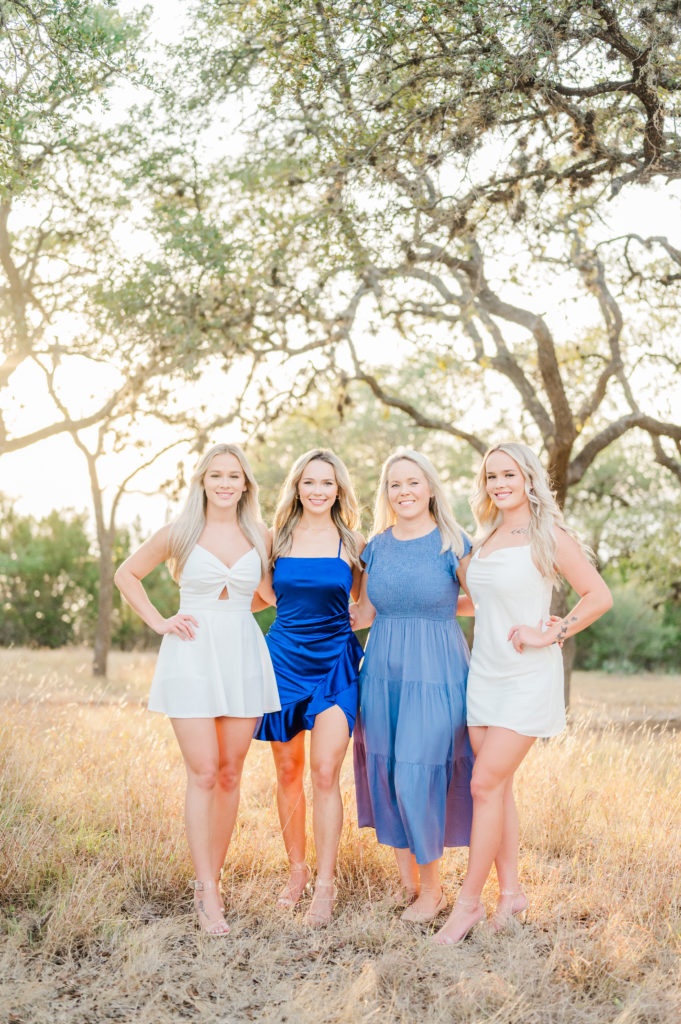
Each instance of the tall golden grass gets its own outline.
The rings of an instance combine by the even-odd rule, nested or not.
[[[480,927],[463,946],[452,949],[430,946],[427,930],[405,927],[385,898],[396,882],[392,857],[356,824],[350,757],[345,764],[342,783],[347,814],[340,854],[338,910],[329,929],[307,931],[300,911],[282,916],[273,903],[285,877],[285,860],[274,807],[274,778],[267,746],[254,743],[248,759],[238,828],[228,855],[225,890],[231,934],[222,941],[197,932],[186,884],[192,873],[181,826],[184,772],[168,722],[143,710],[154,662],[150,655],[115,655],[107,684],[92,681],[86,651],[0,651],[0,810],[2,933],[0,940],[0,1020],[14,1022],[219,1022],[453,1022],[509,1024],[675,1024],[681,1020],[681,744],[677,732],[654,723],[675,716],[680,678],[622,680],[590,674],[576,676],[573,720],[563,737],[536,744],[522,768],[517,786],[523,828],[521,873],[532,903],[528,921],[494,937]],[[446,888],[453,896],[466,861],[463,850],[445,856]],[[493,906],[494,887],[485,897]]]

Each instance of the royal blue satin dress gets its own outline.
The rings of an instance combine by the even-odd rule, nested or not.
[[[275,673],[281,706],[281,711],[265,714],[259,722],[254,735],[259,740],[287,742],[303,730],[312,729],[316,715],[335,705],[339,706],[345,714],[350,735],[353,731],[358,705],[358,671],[363,652],[350,627],[348,609],[352,577],[351,566],[340,556],[341,542],[337,557],[279,557],[274,566],[273,587],[277,600],[277,617],[265,637]]]

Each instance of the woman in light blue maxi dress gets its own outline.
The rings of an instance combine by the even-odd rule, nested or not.
[[[403,919],[421,922],[431,920],[446,904],[439,881],[439,862],[445,846],[468,846],[472,813],[470,786],[473,758],[466,730],[466,683],[469,659],[468,645],[456,620],[459,556],[447,545],[453,528],[458,532],[460,558],[469,553],[470,542],[459,530],[446,505],[434,468],[418,453],[409,452],[387,461],[379,494],[393,481],[397,495],[405,495],[402,510],[399,497],[389,503],[395,508],[395,523],[374,536],[362,554],[367,576],[354,618],[357,624],[370,605],[376,613],[360,675],[360,709],[354,739],[354,757],[359,826],[375,827],[378,842],[394,847],[406,896],[415,896],[420,885],[419,901],[404,912]]]

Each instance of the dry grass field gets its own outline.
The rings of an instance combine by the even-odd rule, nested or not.
[[[302,912],[282,916],[273,905],[286,873],[273,798],[274,775],[267,746],[254,743],[248,758],[239,827],[228,856],[226,894],[231,934],[226,940],[206,938],[195,926],[186,884],[191,872],[182,830],[183,767],[167,720],[143,710],[154,663],[152,655],[114,654],[108,683],[93,682],[86,651],[37,652],[0,650],[0,862],[2,921],[0,940],[0,1021],[16,1024],[195,1021],[318,1024],[325,1022],[452,1022],[508,1024],[677,1024],[681,1019],[681,744],[679,732],[681,677],[576,676],[570,728],[560,738],[536,744],[521,771],[518,788],[523,825],[522,876],[532,903],[527,922],[495,937],[478,928],[464,945],[450,950],[428,944],[428,931],[403,925],[385,899],[395,880],[392,858],[356,825],[350,758],[343,773],[347,820],[341,844],[338,913],[328,930],[310,933],[302,923]],[[447,891],[454,894],[466,859],[455,850],[445,857]]]

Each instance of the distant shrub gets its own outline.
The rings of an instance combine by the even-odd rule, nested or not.
[[[53,512],[39,520],[16,513],[9,499],[0,498],[0,645],[44,646],[54,648],[80,640],[79,624],[93,613],[97,572],[96,558],[91,552],[83,514]]]
[[[577,637],[575,667],[579,669],[631,673],[642,671],[679,671],[681,664],[681,605],[673,601],[661,602],[651,588],[631,580],[625,583],[611,585],[614,603],[610,611]]]
[[[96,546],[88,531],[86,514],[69,510],[52,512],[40,519],[16,512],[10,499],[0,496],[0,646],[19,646],[56,648],[71,644],[92,644],[97,608],[99,578]],[[160,639],[121,598],[115,590],[112,623],[112,646],[127,650],[158,646]],[[145,580],[145,587],[150,598],[164,616],[173,614],[179,606],[179,593],[165,566],[158,566]],[[118,565],[138,542],[139,526],[121,529],[116,539],[114,562]]]

